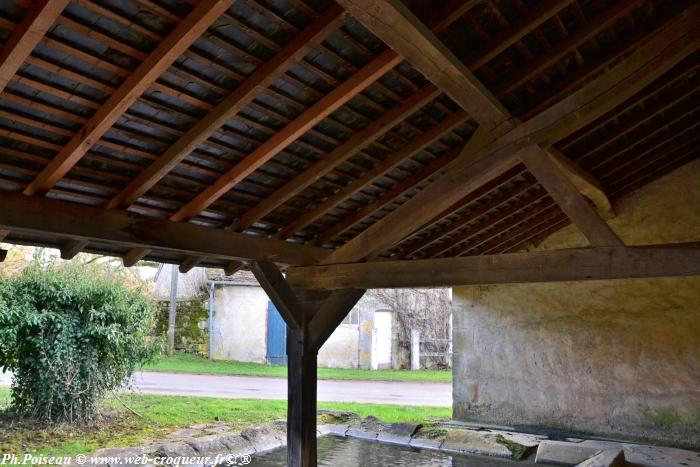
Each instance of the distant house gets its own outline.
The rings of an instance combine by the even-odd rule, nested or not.
[[[208,334],[208,354],[212,359],[277,364],[286,363],[286,326],[279,313],[253,275],[247,271],[240,271],[232,276],[208,276],[204,268],[194,268],[186,274],[178,274],[177,302],[188,302],[198,298],[206,300],[211,323],[199,323],[203,334]],[[370,295],[366,295],[358,303],[322,347],[318,356],[319,366],[345,368],[363,368],[367,369],[396,368],[408,365],[408,356],[398,351],[395,312],[378,302]],[[172,266],[163,265],[155,278],[155,297],[164,304],[169,300]],[[179,315],[178,324],[185,318]]]

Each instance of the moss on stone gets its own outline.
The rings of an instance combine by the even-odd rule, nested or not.
[[[498,434],[496,437],[496,442],[505,446],[512,454],[513,458],[519,460],[525,457],[529,448],[523,445],[507,439],[502,435]]]

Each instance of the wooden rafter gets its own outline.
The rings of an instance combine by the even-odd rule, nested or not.
[[[379,210],[388,205],[407,192],[414,189],[444,168],[458,156],[461,148],[456,148],[441,156],[414,174],[402,181],[397,183],[391,188],[380,196],[371,201],[361,209],[346,216],[332,227],[316,237],[314,241],[314,245],[321,246],[330,240],[348,230],[358,223],[361,222]]]
[[[184,206],[171,216],[171,220],[181,221],[193,218],[236,185],[309,130],[401,62],[402,58],[393,51],[389,49],[379,55],[357,72],[305,111],[282,130],[274,135]]]
[[[326,290],[354,288],[448,287],[453,286],[597,280],[700,275],[700,243],[657,245],[626,247],[599,247],[454,258],[345,264],[288,268],[287,278],[291,286],[303,289]]]
[[[24,191],[26,195],[42,194],[49,190],[70,171],[87,152],[114,124],[124,113],[160,76],[179,57],[205,32],[207,28],[229,8],[235,0],[202,0],[189,15],[176,26],[173,30],[137,68],[84,125],[82,129],[69,141]]]
[[[316,163],[267,197],[259,204],[245,213],[240,219],[230,227],[235,230],[241,230],[248,227],[318,180],[322,178],[358,152],[369,146],[375,141],[413,113],[417,111],[431,100],[437,97],[441,91],[431,84],[426,86],[394,108],[388,111]]]
[[[473,75],[462,62],[450,52],[421,21],[414,16],[400,0],[389,0],[378,2],[371,0],[339,0],[340,4],[366,27],[417,68],[431,81],[446,93],[484,127],[492,128],[508,122],[509,118],[507,110]]]
[[[0,190],[0,229],[53,236],[78,241],[105,243],[126,248],[141,248],[147,250],[157,250],[193,256],[201,256],[229,261],[248,260],[274,261],[283,264],[316,264],[327,255],[327,250],[304,245],[296,245],[276,240],[206,228],[191,224],[139,216],[123,211],[89,207],[43,197],[32,197]]]
[[[121,192],[108,203],[107,208],[126,208],[135,202],[138,198],[149,190],[188,155],[257,97],[291,67],[295,63],[301,60],[313,46],[324,40],[331,32],[339,27],[345,19],[342,9],[335,4],[331,4],[326,11],[295,37],[270,60],[262,65],[219,104],[182,136],[162,155],[140,174]]]
[[[515,178],[523,174],[522,167],[515,167],[485,184],[428,221],[421,235],[419,235],[409,243],[401,247],[396,255],[398,259],[405,259],[436,242],[452,232],[461,228],[475,220],[477,216],[486,213],[511,197],[534,185],[534,179],[530,180],[523,184],[518,184],[514,190],[507,195],[505,199],[499,196],[494,196],[486,204],[470,210],[456,219],[450,219],[480,197],[500,188],[509,183]],[[444,221],[449,221],[445,226]]]
[[[27,58],[38,44],[69,2],[69,0],[39,0],[32,5],[26,13],[24,17],[12,32],[0,51],[0,92],[2,92]]]
[[[348,198],[355,192],[417,153],[423,150],[437,139],[452,131],[459,125],[463,123],[467,116],[465,112],[459,110],[418,137],[400,150],[388,155],[386,159],[376,165],[360,177],[352,181],[325,200],[312,208],[286,227],[279,234],[279,238],[286,238],[319,218],[335,206],[341,203]]]
[[[359,261],[378,254],[414,232],[431,219],[435,211],[443,211],[483,183],[515,165],[520,151],[534,143],[547,147],[603,115],[641,90],[697,49],[699,31],[693,26],[698,20],[698,5],[694,5],[652,35],[645,44],[616,66],[575,93],[534,117],[499,136],[495,136],[492,132],[477,134],[471,139],[480,139],[472,144],[468,144],[465,152],[437,182],[373,225],[326,258],[325,264]]]

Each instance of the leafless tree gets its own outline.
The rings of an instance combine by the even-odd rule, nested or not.
[[[428,340],[421,345],[421,352],[447,352],[449,348],[448,338],[450,339],[451,294],[449,289],[377,289],[366,292],[384,308],[395,312],[397,326],[396,335],[399,347],[400,361],[407,362],[410,355],[410,337],[412,329],[419,329],[422,340]],[[445,367],[449,361],[442,357],[428,357],[421,362],[427,367]]]

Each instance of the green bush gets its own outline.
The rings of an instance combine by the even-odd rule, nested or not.
[[[11,394],[11,408],[18,416],[29,417],[50,423],[63,422],[75,423],[91,421],[98,413],[98,403],[105,394],[122,386],[138,367],[154,358],[161,346],[148,337],[155,317],[151,305],[138,290],[130,290],[103,270],[83,264],[44,268],[33,266],[12,278],[0,279],[0,368],[14,372]]]

